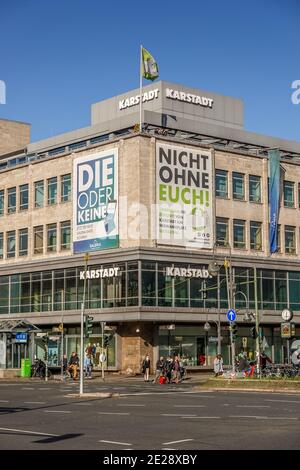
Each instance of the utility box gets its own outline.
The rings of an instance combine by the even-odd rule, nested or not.
[[[30,359],[26,358],[22,359],[21,360],[21,377],[31,377],[31,363]]]

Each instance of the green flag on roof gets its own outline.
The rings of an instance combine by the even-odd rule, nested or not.
[[[154,81],[159,76],[158,71],[158,66],[153,56],[143,47],[142,48],[142,76],[146,79]]]

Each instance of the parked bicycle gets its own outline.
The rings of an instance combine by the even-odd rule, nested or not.
[[[45,378],[46,376],[46,364],[40,359],[35,359],[34,362],[31,367],[31,375],[32,377],[36,377]],[[52,375],[51,371],[48,368],[47,372],[47,376],[49,379]]]

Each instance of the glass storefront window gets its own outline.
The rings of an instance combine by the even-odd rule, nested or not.
[[[64,296],[65,292],[64,279],[64,271],[62,270],[56,270],[58,271],[54,271],[54,310],[60,311],[63,307],[64,303]]]
[[[0,279],[0,314],[6,314],[10,312],[8,312],[9,298],[9,276],[1,276]]]
[[[170,276],[166,276],[164,272],[159,271],[158,274],[158,306],[172,306],[173,290],[173,284],[172,279]]]
[[[175,307],[188,307],[189,305],[189,294],[188,279],[185,277],[175,277],[174,281],[175,301]]]
[[[41,274],[40,272],[38,273],[34,273],[32,274],[31,283],[31,311],[34,312],[38,312],[40,311],[41,293]]]
[[[77,274],[76,269],[66,269],[65,272],[65,310],[75,310],[77,305]]]
[[[156,274],[155,270],[151,271],[145,270],[143,266],[142,277],[142,305],[145,305],[152,306],[156,305]]]
[[[29,312],[30,312],[31,304],[30,300],[31,298],[31,289],[30,274],[25,273],[27,274],[21,274],[20,277],[21,284],[20,287],[20,309],[22,313]]]
[[[46,272],[48,271],[42,273],[42,295],[41,302],[42,300],[41,307],[42,311],[51,311],[52,309],[52,273],[51,271]]]
[[[127,276],[128,283],[127,286],[127,306],[134,306],[138,305],[138,271],[128,271]]]
[[[190,306],[193,308],[203,308],[204,306],[204,296],[205,298],[204,291],[204,283],[202,279],[200,278],[191,278],[190,281]]]

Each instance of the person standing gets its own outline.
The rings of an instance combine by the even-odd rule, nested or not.
[[[222,356],[221,354],[217,354],[214,360],[214,369],[215,377],[216,377],[223,374],[223,361]]]
[[[164,362],[165,364],[164,358],[162,355],[158,361],[157,360],[156,367],[155,378],[153,379],[153,383],[154,383],[158,382],[159,378],[163,375],[164,369]]]
[[[85,377],[91,379],[92,377],[92,360],[91,355],[87,354],[86,353],[84,361]]]
[[[145,382],[149,382],[150,366],[150,359],[149,354],[147,354],[144,359],[142,363],[142,371],[144,375],[144,380]]]

